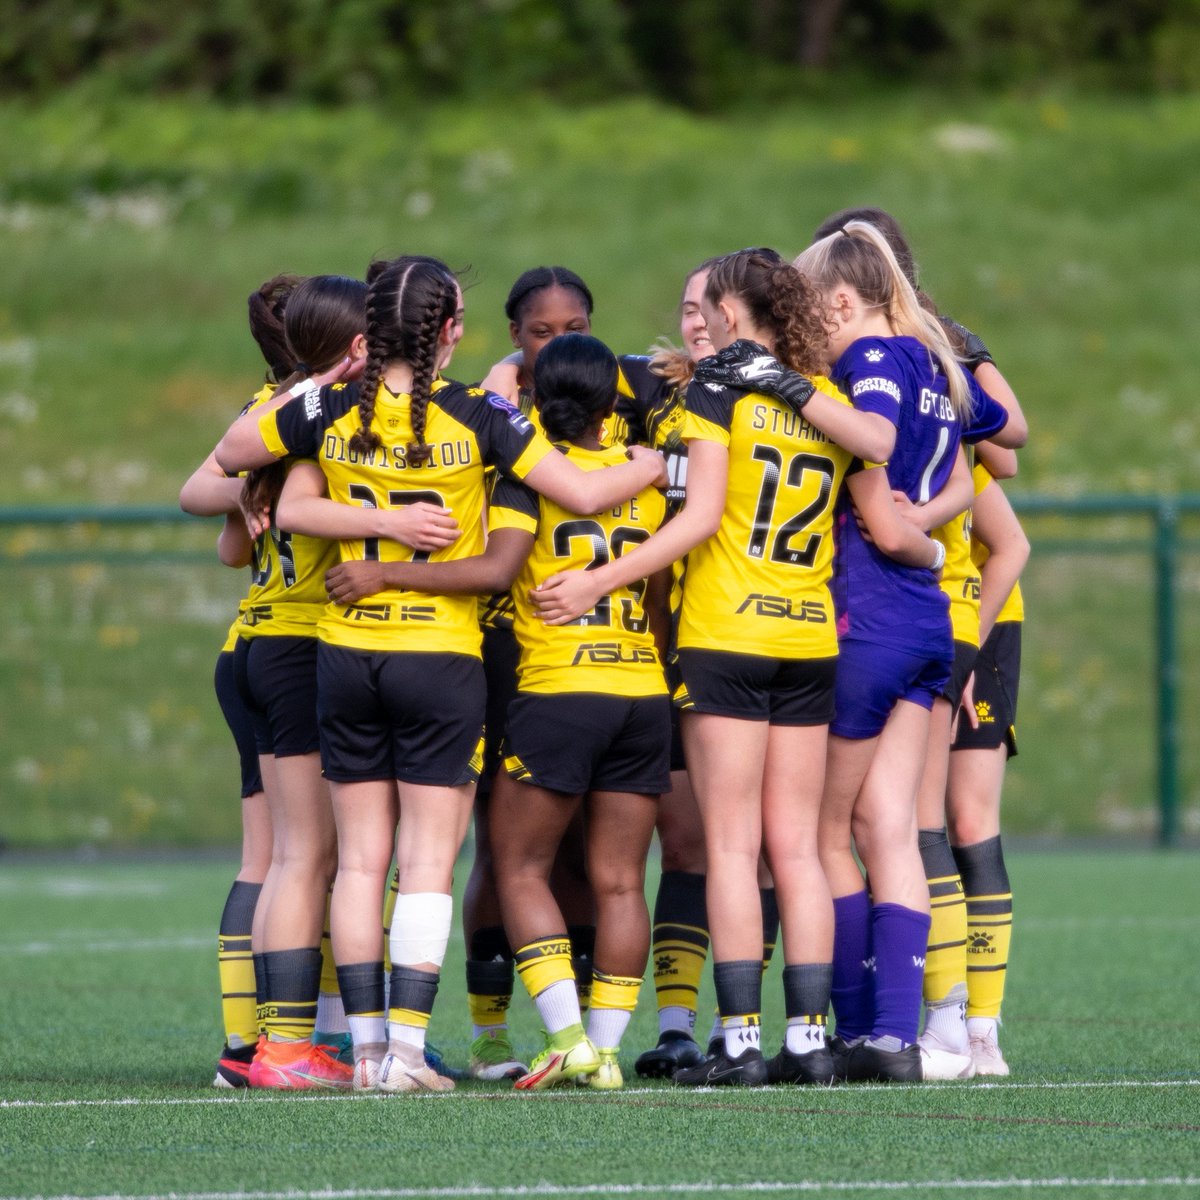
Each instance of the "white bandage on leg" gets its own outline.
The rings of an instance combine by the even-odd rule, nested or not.
[[[440,893],[410,893],[397,896],[389,942],[391,963],[402,966],[426,963],[431,963],[440,968],[443,962],[449,939],[452,917],[452,896]]]

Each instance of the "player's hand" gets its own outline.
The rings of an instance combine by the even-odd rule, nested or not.
[[[964,686],[960,706],[960,710],[966,717],[971,728],[977,730],[979,726],[979,720],[974,701],[975,674],[973,670]]]
[[[605,593],[603,587],[596,584],[594,572],[578,570],[553,575],[530,591],[530,598],[540,618],[548,625],[563,625],[578,619],[595,608],[600,599]]]
[[[658,451],[639,444],[628,446],[627,455],[630,460],[636,462],[647,461],[651,458],[657,460],[659,475],[647,485],[659,488],[667,488],[669,481],[669,474],[664,456]]]
[[[271,518],[269,509],[257,509],[248,507],[239,499],[239,508],[248,532],[252,540],[256,540],[271,529]]]
[[[511,356],[493,365],[479,386],[500,396],[515,406],[519,403],[519,364],[510,360],[516,356]]]
[[[763,346],[748,339],[739,339],[716,354],[700,361],[696,366],[694,378],[701,383],[772,395],[799,413],[816,389],[811,381],[783,364]]]
[[[348,355],[326,371],[311,376],[314,385],[318,387],[337,382],[346,381],[357,376],[365,365],[365,359],[355,360]]]
[[[327,593],[331,601],[343,604],[352,603],[386,590],[382,563],[375,561],[354,561],[337,564],[326,572],[325,583]]]
[[[973,372],[984,363],[994,363],[994,360],[980,336],[949,317],[943,316],[939,318],[950,339],[951,343],[962,358],[965,366]]]
[[[423,502],[418,502],[381,513],[382,535],[416,550],[431,552],[450,546],[460,535],[461,531],[450,509]]]
[[[892,490],[893,500],[900,516],[922,532],[927,532],[923,513],[920,507],[912,502],[905,492],[898,490]]]

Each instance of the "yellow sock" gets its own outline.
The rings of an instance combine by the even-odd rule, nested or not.
[[[927,1002],[936,1003],[946,999],[956,985],[965,985],[967,977],[967,916],[962,882],[944,829],[919,831],[919,845],[930,893],[931,924],[926,953],[923,995]]]
[[[1012,894],[1003,856],[1001,840],[999,836],[979,843],[954,848],[954,855],[962,874],[966,899],[968,943],[967,952],[968,1017],[999,1017],[1004,994],[1012,931]]]
[[[218,969],[221,992],[222,1015],[226,1045],[234,1050],[256,1045],[258,1035],[255,972],[251,948],[251,925],[262,884],[234,881],[221,918],[218,943]]]

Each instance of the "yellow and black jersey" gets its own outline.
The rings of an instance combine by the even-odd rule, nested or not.
[[[600,434],[600,442],[606,446],[629,446],[640,439],[631,424],[634,411],[622,411],[621,396],[630,393],[620,392],[620,384],[624,381],[619,376],[619,394],[616,408],[603,424]],[[486,628],[513,628],[513,609],[511,593],[506,592],[486,597],[480,597],[478,609],[480,625]],[[520,410],[544,437],[545,431],[531,389],[520,388],[517,403]],[[489,491],[494,484],[494,480],[489,480]]]
[[[647,445],[661,452],[666,460],[668,475],[666,495],[669,511],[676,511],[684,502],[686,483],[686,445],[683,438],[684,402],[680,389],[651,369],[651,358],[645,356],[619,356],[617,414],[624,418],[628,427],[630,441]]]
[[[933,531],[930,535],[944,545],[946,553],[940,586],[950,601],[950,615],[954,641],[979,647],[980,579],[979,572],[972,558],[971,513],[969,509]],[[976,496],[980,489],[976,483]]]
[[[383,443],[365,456],[350,449],[349,443],[359,428],[358,389],[354,384],[336,384],[304,393],[260,419],[259,429],[272,454],[315,458],[325,475],[329,497],[341,504],[391,510],[422,501],[450,508],[462,532],[452,545],[431,553],[415,551],[390,539],[358,539],[339,542],[340,560],[443,561],[473,556],[483,552],[484,469],[493,464],[522,478],[553,448],[518,410],[497,395],[439,379],[427,405],[425,439],[432,449],[431,458],[419,467],[408,464],[406,447],[413,438],[409,395],[394,395],[382,384],[376,398],[372,427]],[[480,635],[476,596],[442,596],[391,589],[352,605],[327,605],[317,633],[326,642],[358,649],[480,654]]]
[[[692,382],[687,391],[683,438],[718,442],[729,449],[729,475],[724,514],[717,532],[689,553],[677,645],[712,650],[727,650],[782,659],[828,658],[837,655],[836,623],[828,584],[832,573],[834,507],[853,456],[777,399],[758,394],[744,394]],[[814,380],[821,390],[847,404],[847,400],[827,380]]]
[[[578,517],[510,479],[502,478],[494,490],[490,517],[491,529],[518,528],[535,534],[535,545],[513,587],[514,627],[520,648],[519,689],[529,693],[595,693],[631,697],[667,694],[664,675],[643,603],[646,581],[624,587],[603,598],[594,610],[566,626],[546,626],[537,616],[528,595],[535,586],[557,572],[600,566],[649,538],[665,518],[666,503],[653,487],[615,508],[591,517]],[[582,470],[596,470],[626,461],[623,450],[612,447],[594,451],[570,445],[559,448]]]
[[[1017,581],[996,618],[996,624],[1007,622],[1023,622],[1025,613],[1020,583]],[[994,478],[982,463],[976,463],[973,472],[973,480],[975,487],[975,494],[979,495],[989,483],[994,482]],[[977,568],[981,568],[989,556],[989,550],[977,539],[972,537],[971,548],[972,559]]]
[[[338,548],[333,542],[278,530],[272,513],[271,527],[256,539],[252,547],[251,584],[247,598],[240,607],[238,631],[242,638],[264,636],[316,636],[318,622],[327,603],[324,581],[325,572],[338,561]],[[245,411],[253,411],[273,396],[273,388],[264,388]]]
[[[239,604],[238,615],[230,626],[225,640],[219,653],[232,652],[236,646],[239,639],[239,630],[241,626],[241,620],[247,601],[243,599]]]

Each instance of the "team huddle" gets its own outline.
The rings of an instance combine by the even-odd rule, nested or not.
[[[1025,538],[997,481],[1012,476],[1028,430],[1018,402],[978,335],[949,320],[918,287],[911,249],[886,211],[860,208],[832,215],[793,263],[762,247],[704,261],[683,281],[680,348],[661,342],[650,355],[617,355],[591,335],[592,293],[565,267],[535,267],[515,281],[505,307],[515,351],[473,388],[446,375],[463,329],[463,290],[443,262],[419,255],[371,263],[365,278],[276,276],[250,297],[250,326],[269,366],[268,380],[180,493],[188,512],[224,517],[218,555],[252,579],[216,668],[216,691],[242,757],[243,856],[221,919],[219,956],[225,1033],[216,1086],[446,1092],[462,1074],[531,1091],[571,1082],[605,1090],[624,1086],[621,1045],[651,961],[660,1037],[633,1062],[637,1074],[691,1086],[943,1080],[1009,1074],[997,1037],[1013,913],[998,824],[1005,763],[1014,752]],[[466,1071],[451,1068],[426,1037],[451,929],[453,868],[473,817],[475,855],[462,906],[472,1043]],[[518,974],[545,1028],[545,1047],[527,1064],[514,1053],[506,1018]],[[773,1057],[761,1045],[762,978],[781,940],[786,1030]],[[697,997],[710,945],[718,1010],[708,1037],[696,1033]],[[657,830],[663,865],[652,922],[644,897],[646,862]]]

